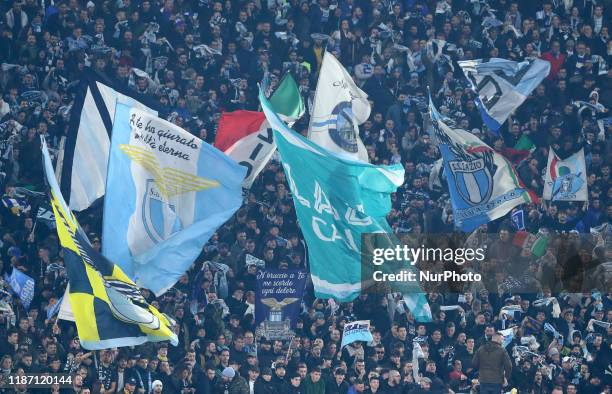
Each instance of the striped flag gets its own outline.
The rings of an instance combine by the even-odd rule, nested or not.
[[[110,137],[112,132],[116,103],[118,99],[127,104],[157,115],[156,111],[151,109],[155,104],[150,100],[86,68],[81,77],[81,82],[71,112],[71,116],[63,151],[61,151],[56,171],[60,180],[61,190],[73,211],[80,211],[86,209],[99,198],[104,196],[105,192],[110,143]]]
[[[513,244],[518,247],[522,249],[526,249],[530,250],[532,255],[536,257],[542,257],[546,252],[548,241],[548,235],[545,230],[541,229],[537,234],[533,234],[526,231],[518,231],[515,235],[513,240]]]

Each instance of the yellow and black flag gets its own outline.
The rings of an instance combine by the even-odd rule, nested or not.
[[[169,341],[174,345],[178,345],[178,339],[172,328],[174,322],[148,303],[132,280],[127,277],[121,269],[92,248],[89,241],[62,196],[54,174],[46,144],[43,139],[42,147],[45,173],[51,189],[51,202],[57,226],[57,231],[64,254],[64,260],[69,280],[69,299],[75,320],[81,344],[86,349],[91,350],[138,345],[146,342]]]

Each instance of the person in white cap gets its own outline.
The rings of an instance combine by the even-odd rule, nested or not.
[[[160,380],[156,380],[152,382],[152,393],[157,394],[161,394],[163,391],[163,384]]]
[[[245,379],[241,376],[231,367],[226,367],[222,372],[222,379],[219,383],[215,391],[216,393],[225,394],[249,394],[249,388],[247,383]]]

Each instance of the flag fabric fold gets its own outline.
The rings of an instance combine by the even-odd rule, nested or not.
[[[85,349],[92,350],[139,345],[146,342],[169,341],[174,345],[178,345],[178,338],[172,330],[174,322],[148,303],[137,286],[125,274],[120,268],[95,251],[62,196],[53,172],[51,161],[46,145],[43,140],[43,164],[46,178],[51,190],[51,204],[55,217],[58,236],[63,250],[63,255],[69,281],[69,289],[68,296],[81,344]]]
[[[157,295],[163,294],[184,274],[201,252],[203,246],[218,228],[227,221],[242,204],[242,193],[241,184],[247,170],[221,152],[177,126],[142,110],[117,102],[110,153],[103,222],[103,255],[118,263],[126,274],[138,284],[151,290]]]
[[[484,122],[491,131],[497,134],[499,129],[513,111],[518,108],[549,73],[550,69],[550,62],[539,59],[527,59],[521,63],[499,58],[468,60],[458,62],[464,74],[470,82],[472,89],[477,96],[476,102]]]
[[[505,215],[518,205],[537,201],[537,197],[523,187],[514,169],[505,157],[495,151],[474,135],[464,130],[454,127],[450,120],[443,117],[438,112],[430,99],[430,114],[433,126],[430,130],[432,139],[438,144],[444,163],[444,168],[449,189],[455,222],[455,226],[465,232],[469,232],[482,225]]]
[[[365,147],[360,138],[358,126],[366,121],[370,117],[371,107],[366,94],[356,85],[349,74],[339,61],[330,52],[325,52],[315,93],[308,134],[309,139],[324,148],[350,159],[368,162],[368,155]]]

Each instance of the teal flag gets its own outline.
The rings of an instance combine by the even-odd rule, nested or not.
[[[264,113],[273,131],[287,179],[292,193],[300,226],[308,246],[310,270],[316,296],[320,298],[333,298],[342,302],[350,301],[357,297],[362,289],[361,235],[367,233],[392,233],[385,217],[391,208],[390,196],[404,180],[404,171],[401,165],[387,166],[378,166],[367,163],[344,159],[308,140],[286,126],[274,112],[265,96],[260,91],[260,99]],[[427,304],[421,293],[420,299],[414,304],[418,307]],[[419,286],[415,283],[414,290],[419,291]]]

